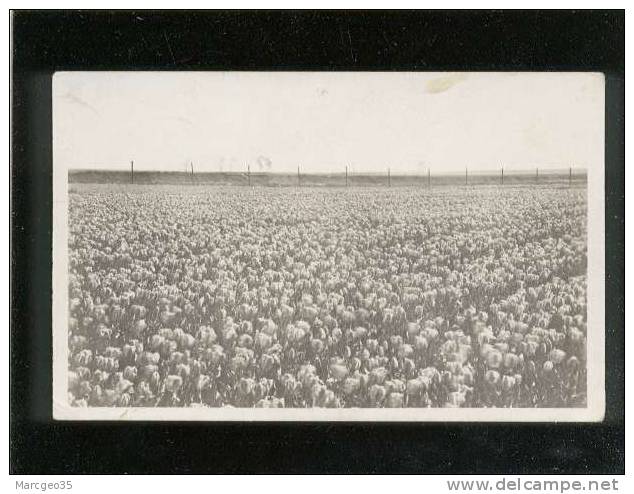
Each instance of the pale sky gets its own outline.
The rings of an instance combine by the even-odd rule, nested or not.
[[[54,166],[85,169],[128,169],[132,159],[136,170],[184,170],[192,160],[197,171],[243,171],[249,162],[253,171],[294,172],[299,164],[305,172],[341,172],[347,163],[353,172],[383,172],[388,165],[393,172],[455,172],[467,168],[489,170],[503,166],[507,169],[589,167],[602,165],[604,152],[604,80],[602,74],[578,73],[273,72],[56,72],[53,85]]]

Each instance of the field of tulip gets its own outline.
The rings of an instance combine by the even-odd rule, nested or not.
[[[116,186],[73,184],[69,196],[69,400],[74,406],[105,407],[581,407],[586,406],[586,190],[580,187],[522,186],[357,188]]]

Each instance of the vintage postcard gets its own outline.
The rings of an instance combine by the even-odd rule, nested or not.
[[[59,72],[53,80],[54,190],[53,272],[54,418],[60,420],[340,421],[601,421],[605,412],[604,311],[604,76],[598,73],[254,72]]]

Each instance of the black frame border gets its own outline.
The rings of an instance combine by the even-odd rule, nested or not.
[[[624,220],[625,189],[624,134],[624,11],[16,11],[12,11],[12,152],[11,159],[10,472],[14,474],[221,473],[255,473],[612,474],[624,474],[624,271],[625,249]],[[605,243],[606,247],[606,418],[601,424],[435,423],[311,423],[57,422],[52,420],[52,337],[51,316],[52,150],[51,75],[58,70],[366,70],[435,71],[454,70],[487,71],[601,71],[606,77]]]

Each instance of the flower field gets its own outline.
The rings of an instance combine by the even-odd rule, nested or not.
[[[586,407],[586,189],[566,186],[396,187],[316,187],[118,186],[71,184],[69,218],[69,362],[68,398],[73,406],[110,407],[198,406],[208,407]]]

